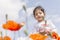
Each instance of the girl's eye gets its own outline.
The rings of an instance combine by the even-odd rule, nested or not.
[[[39,14],[42,14],[40,11]]]
[[[38,15],[38,13],[34,14],[37,15]]]

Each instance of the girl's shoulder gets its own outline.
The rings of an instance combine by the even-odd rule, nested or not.
[[[51,20],[47,20],[47,24],[52,28],[56,28],[56,27],[52,21]]]
[[[46,23],[48,24],[52,24],[54,23],[50,20],[46,20]]]

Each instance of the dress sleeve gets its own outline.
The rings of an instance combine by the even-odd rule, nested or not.
[[[56,32],[57,34],[57,29],[55,25],[50,21],[49,22],[50,26],[52,30],[52,32]]]

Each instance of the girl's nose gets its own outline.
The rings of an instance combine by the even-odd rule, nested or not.
[[[39,16],[40,16],[39,12],[38,15]]]

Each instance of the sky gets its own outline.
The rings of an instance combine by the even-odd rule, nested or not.
[[[6,20],[5,15],[8,14],[8,18],[9,20],[13,20],[20,23],[21,22],[25,21],[26,23],[26,18],[25,17],[27,14],[28,18],[28,26],[33,25],[31,24],[34,23],[34,19],[32,13],[33,15],[33,9],[37,6],[42,6],[45,10],[46,15],[46,19],[47,19],[51,20],[58,30],[59,35],[60,34],[59,29],[60,31],[60,10],[59,12],[60,8],[60,0],[0,0],[0,28],[1,26],[0,31],[1,31],[5,32],[3,28],[2,29],[2,24],[6,22]],[[9,31],[9,34],[7,35],[9,35],[13,38],[12,36],[13,34],[13,32]],[[26,13],[23,9],[23,5],[27,6],[26,7],[26,11],[27,9]],[[30,24],[31,25],[29,25],[29,24]],[[29,28],[30,28],[31,27],[29,27]],[[16,34],[17,34],[17,33],[16,32]],[[5,34],[4,33],[4,35],[5,35]],[[16,36],[17,38],[17,35]],[[11,34],[11,33],[12,33],[12,34]]]

